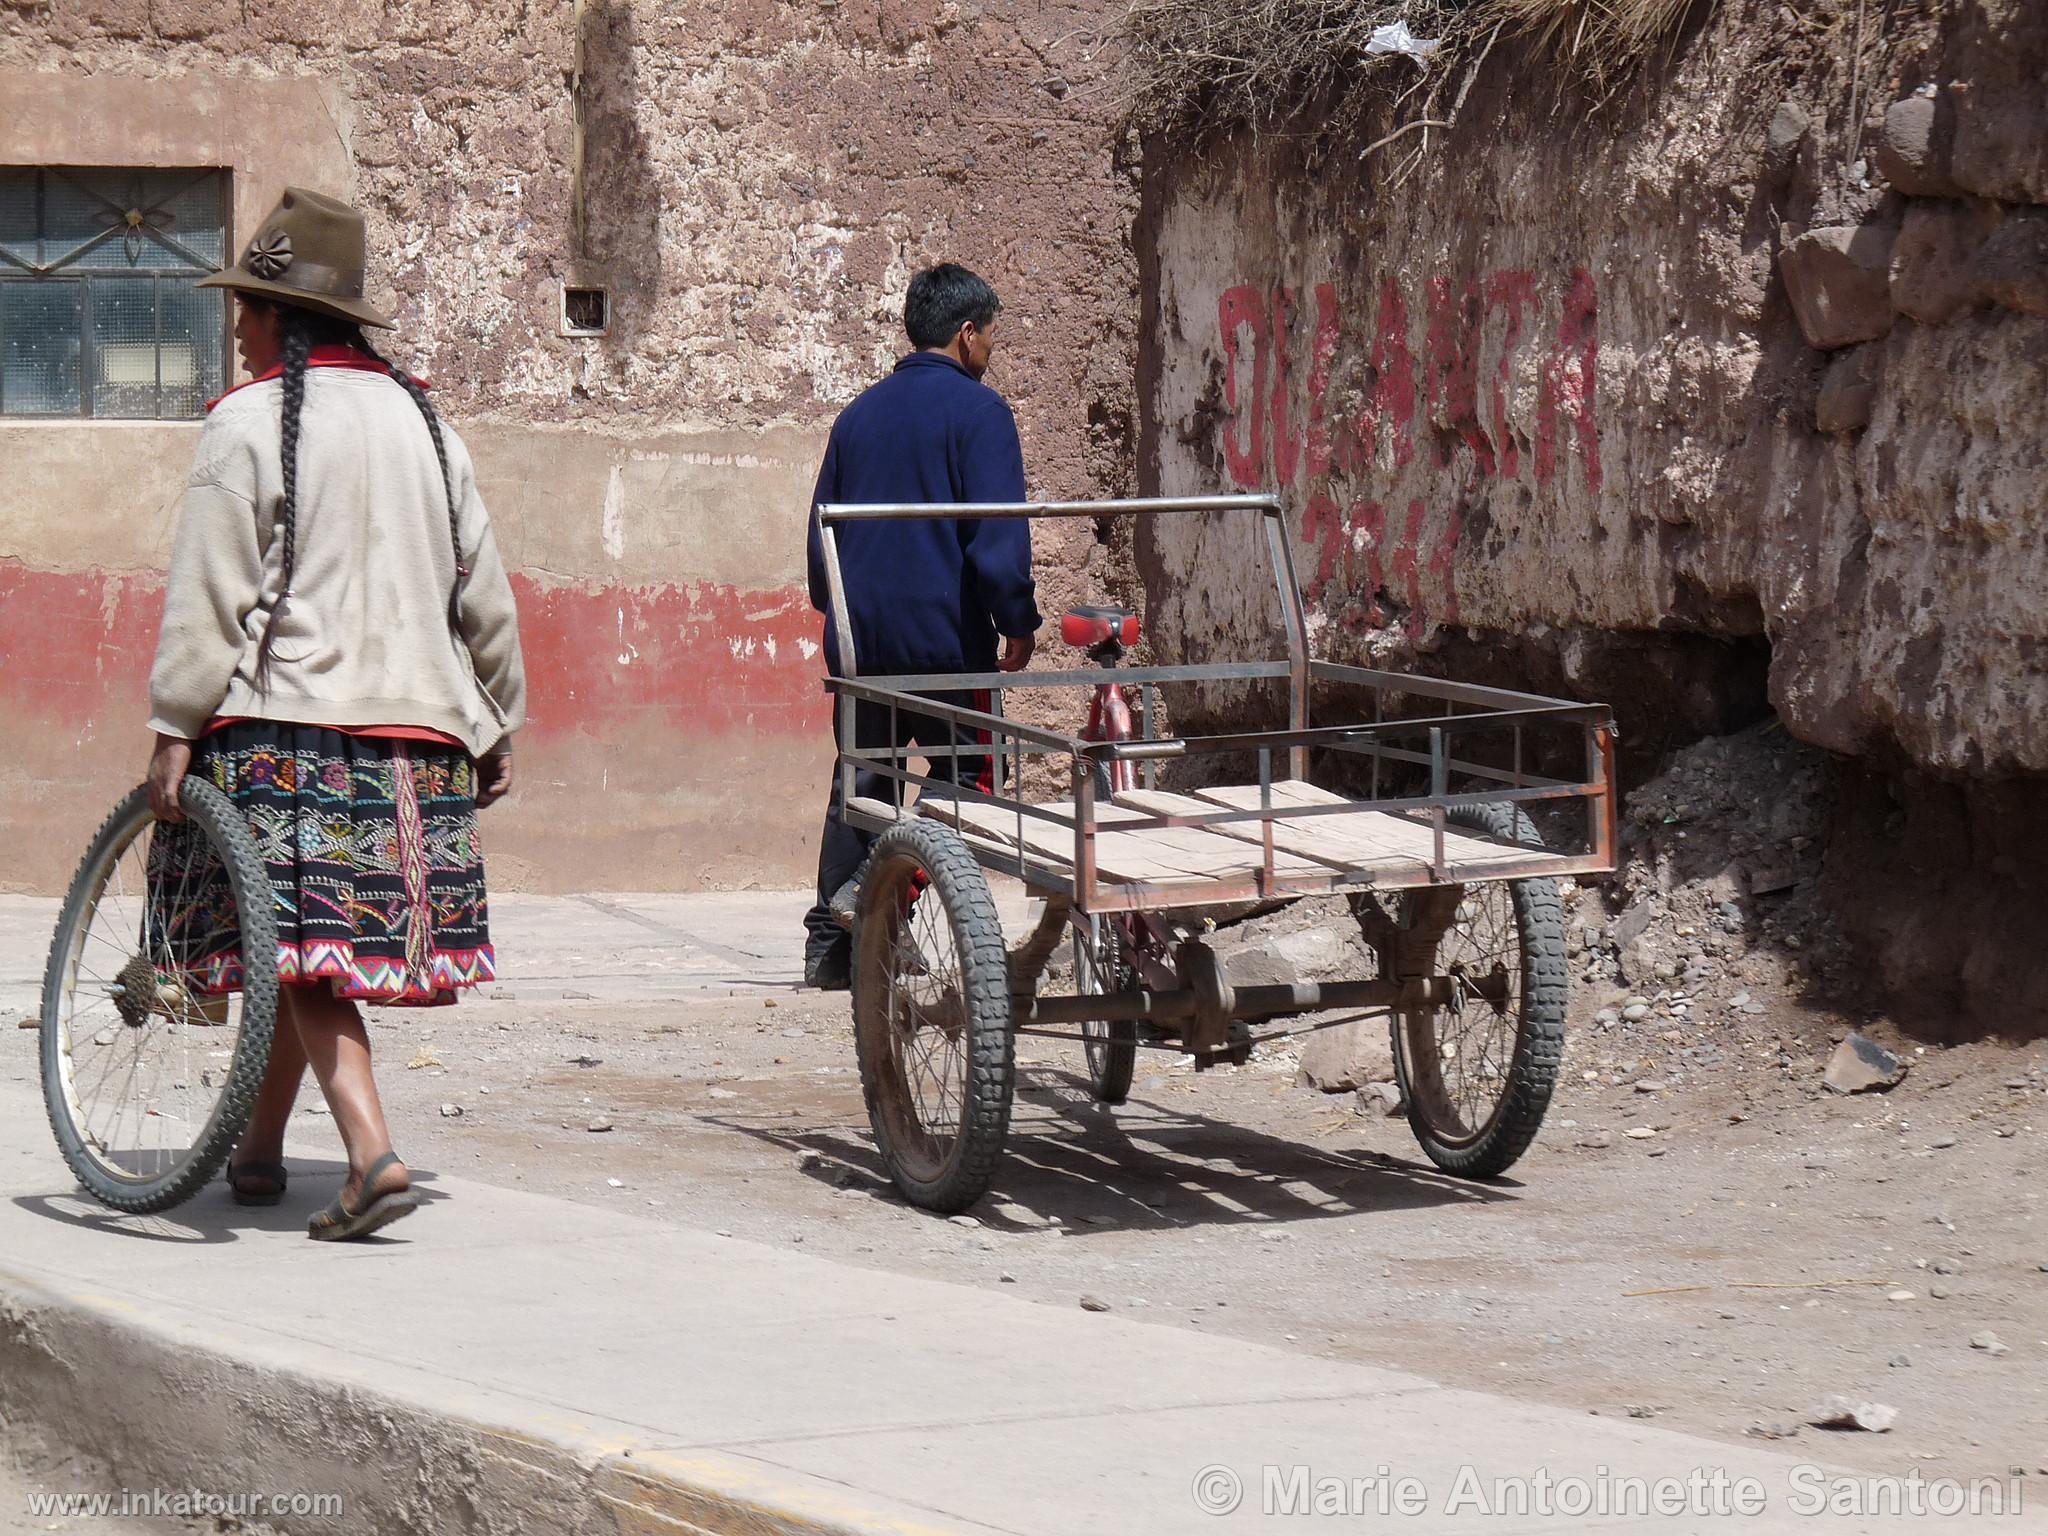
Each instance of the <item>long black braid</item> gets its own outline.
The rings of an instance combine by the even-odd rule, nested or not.
[[[363,352],[386,367],[394,381],[404,388],[422,415],[433,444],[442,474],[449,526],[455,561],[455,577],[449,597],[448,620],[451,629],[459,633],[461,596],[469,569],[465,561],[459,526],[459,512],[442,427],[425,389],[415,377],[384,358],[358,333],[352,342]]]
[[[425,422],[441,469],[456,570],[448,604],[448,625],[459,634],[461,594],[469,571],[463,553],[453,481],[441,425],[420,381],[376,353],[356,325],[290,305],[280,305],[283,374],[282,379],[281,459],[283,492],[279,514],[282,548],[282,591],[266,622],[256,658],[255,681],[259,689],[266,687],[277,623],[292,595],[296,564],[297,475],[300,437],[309,359],[314,346],[339,344],[352,347],[384,366],[415,403]]]
[[[256,658],[254,680],[259,689],[267,685],[277,624],[291,598],[296,566],[296,523],[297,475],[301,427],[309,356],[314,343],[314,317],[302,310],[289,307],[281,309],[283,354],[281,456],[283,495],[278,515],[282,545],[282,590],[266,621]]]

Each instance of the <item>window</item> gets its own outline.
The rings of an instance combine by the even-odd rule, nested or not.
[[[225,388],[226,306],[223,290],[195,288],[195,281],[226,264],[229,180],[226,171],[0,168],[0,417],[194,418]]]

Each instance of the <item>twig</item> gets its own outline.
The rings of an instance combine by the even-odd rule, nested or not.
[[[1865,0],[1857,0],[1855,40],[1852,56],[1852,83],[1845,153],[1843,158],[1845,167],[1852,162],[1860,143],[1861,124],[1859,110],[1861,56],[1863,52]]]
[[[1621,1293],[1624,1298],[1629,1298],[1706,1291],[1714,1289],[1714,1285],[1706,1284],[1656,1288]]]
[[[1791,1289],[1832,1288],[1862,1286],[1889,1286],[1892,1281],[1877,1279],[1840,1279],[1835,1280],[1812,1282],[1731,1282],[1735,1288],[1770,1289]]]
[[[1451,120],[1455,121],[1474,82],[1490,54],[1504,23],[1496,23],[1483,50],[1470,67],[1451,108]]]
[[[1750,1289],[1821,1289],[1860,1286],[1885,1286],[1893,1283],[1885,1280],[1840,1279],[1814,1282],[1721,1282],[1731,1288]],[[1625,1297],[1629,1298],[1706,1291],[1717,1288],[1715,1284],[1709,1283],[1647,1289],[1621,1293]]]
[[[1423,118],[1413,121],[1375,141],[1360,152],[1359,159],[1363,160],[1378,149],[1417,129],[1446,128],[1452,126],[1447,120]]]

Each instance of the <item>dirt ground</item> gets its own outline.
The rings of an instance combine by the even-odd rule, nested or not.
[[[1651,1018],[1627,1029],[1594,1018],[1628,994],[1618,983],[1576,985],[1564,1081],[1538,1143],[1506,1180],[1483,1186],[1440,1177],[1420,1156],[1405,1122],[1299,1084],[1293,1043],[1263,1045],[1250,1065],[1196,1075],[1173,1053],[1142,1056],[1131,1104],[1111,1112],[1091,1105],[1077,1050],[1050,1040],[1021,1040],[1017,1116],[997,1187],[968,1220],[935,1218],[902,1204],[881,1176],[862,1105],[845,996],[786,991],[603,1003],[557,987],[502,986],[455,1009],[377,1023],[399,1143],[424,1176],[439,1168],[879,1268],[986,1286],[1062,1307],[1089,1296],[1124,1314],[1319,1355],[1394,1365],[1456,1384],[1732,1439],[1776,1426],[1817,1459],[1878,1471],[2048,1476],[2048,1246],[2039,1180],[2048,1114],[2048,1046],[1916,1047],[1872,1028],[1914,1063],[1904,1083],[1886,1095],[1827,1095],[1819,1073],[1844,1020],[1800,1008],[1767,965],[1729,965],[1693,987],[1687,1023],[1660,990]],[[1892,1404],[1897,1427],[1883,1434],[1792,1428],[1830,1392]]]
[[[32,1513],[31,1496],[77,1494],[86,1496],[107,1495],[118,1500],[124,1495],[122,1483],[102,1469],[77,1461],[54,1463],[36,1448],[17,1443],[7,1425],[0,1423],[0,1536],[143,1536],[193,1536],[216,1528],[212,1523],[124,1516],[57,1516]]]

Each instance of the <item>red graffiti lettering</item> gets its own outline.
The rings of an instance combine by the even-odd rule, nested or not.
[[[1396,282],[1390,277],[1381,284],[1375,338],[1370,361],[1374,381],[1361,414],[1358,430],[1360,468],[1376,462],[1381,428],[1386,427],[1395,468],[1404,467],[1413,457],[1413,420],[1417,401],[1413,359],[1408,344],[1408,314]]]
[[[1438,277],[1428,284],[1429,318],[1425,338],[1425,369],[1428,405],[1432,418],[1457,434],[1474,455],[1481,475],[1490,477],[1496,469],[1492,443],[1481,426],[1478,415],[1477,384],[1481,329],[1485,316],[1477,281],[1455,286],[1449,278]],[[1434,458],[1439,467],[1447,467],[1452,459],[1450,442],[1439,435]]]
[[[1591,274],[1581,267],[1574,270],[1552,352],[1545,365],[1538,401],[1535,471],[1538,482],[1547,482],[1555,475],[1560,414],[1568,418],[1574,428],[1589,493],[1598,493],[1602,480],[1596,428],[1595,397],[1597,377],[1597,294]]]
[[[1325,417],[1325,401],[1332,365],[1341,338],[1341,323],[1334,284],[1325,281],[1316,287],[1317,316],[1308,379],[1309,415],[1306,439],[1305,462],[1306,473],[1312,478],[1323,476],[1330,471],[1333,456]]]
[[[1266,398],[1269,348],[1268,318],[1262,290],[1251,285],[1240,285],[1225,291],[1219,298],[1219,319],[1223,338],[1225,403],[1231,414],[1224,436],[1225,461],[1232,483],[1247,490],[1261,485],[1265,460],[1264,403]],[[1249,403],[1241,407],[1238,381],[1241,331],[1249,328],[1252,334],[1253,369]],[[1241,445],[1237,422],[1249,419],[1249,443]]]
[[[1345,554],[1344,533],[1335,501],[1326,495],[1317,495],[1310,499],[1304,511],[1301,523],[1303,542],[1316,557],[1315,574],[1305,586],[1305,596],[1309,602],[1319,601],[1336,573],[1340,557]]]
[[[1277,287],[1273,293],[1271,319],[1273,365],[1270,409],[1273,464],[1278,485],[1283,488],[1292,484],[1302,444],[1301,434],[1290,427],[1289,408],[1291,389],[1291,336],[1294,314],[1294,294],[1291,288]]]

